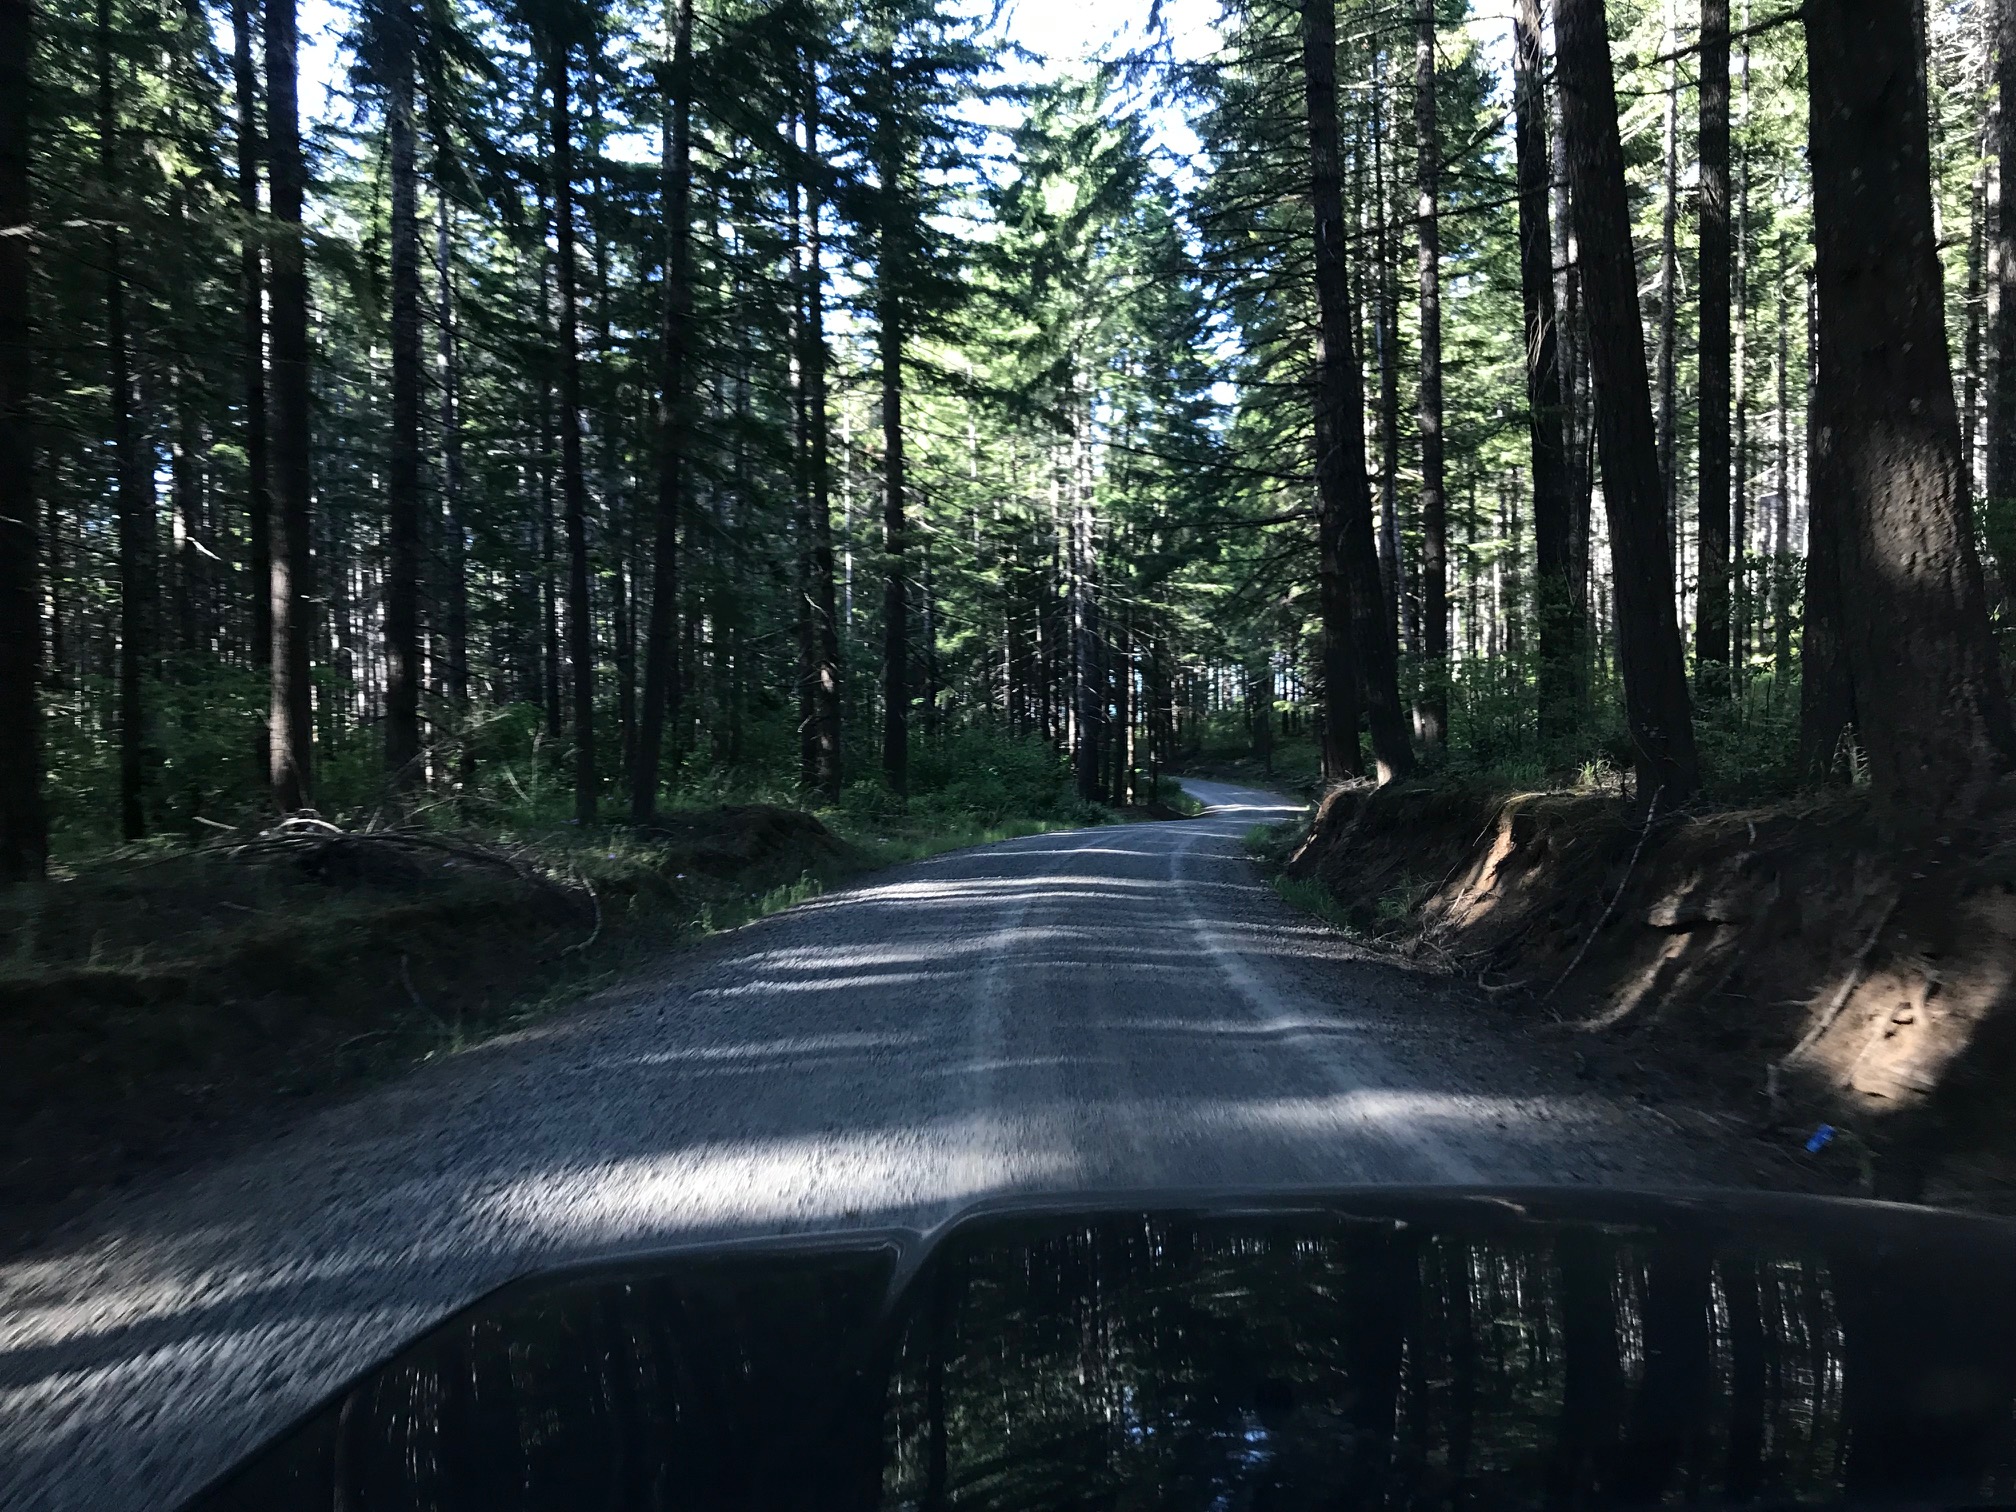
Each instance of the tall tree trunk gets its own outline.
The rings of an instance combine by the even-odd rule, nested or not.
[[[811,681],[814,756],[810,787],[830,802],[838,801],[841,784],[841,706],[839,626],[836,601],[827,422],[827,351],[825,342],[821,220],[823,164],[820,148],[820,86],[816,63],[808,55],[802,87],[806,158],[809,168],[804,185],[806,205],[804,319],[801,365],[804,397],[804,450],[811,529],[808,610],[813,621]]]
[[[884,707],[882,758],[884,777],[891,791],[899,797],[907,795],[908,741],[908,630],[906,485],[902,406],[904,338],[902,306],[906,281],[901,189],[905,165],[898,121],[896,69],[893,53],[884,53],[880,61],[886,95],[876,127],[876,156],[881,195],[877,281],[884,465],[884,636],[883,659]]]
[[[1685,668],[1675,611],[1672,561],[1665,537],[1663,499],[1647,383],[1630,224],[1603,0],[1559,0],[1556,24],[1558,59],[1587,329],[1615,584],[1619,657],[1641,801],[1669,807],[1691,796],[1700,783]]]
[[[1991,371],[1987,425],[1986,494],[1983,515],[1984,534],[2002,583],[2005,602],[2016,600],[2016,0],[1994,0],[1997,104],[1995,148],[2000,203],[1988,273],[1992,292]]]
[[[1433,0],[1421,0],[1417,14],[1416,77],[1416,132],[1421,350],[1418,407],[1422,475],[1419,506],[1422,537],[1420,566],[1424,661],[1421,696],[1416,707],[1416,728],[1424,745],[1438,749],[1446,739],[1448,714],[1447,514],[1444,469],[1439,220],[1440,141],[1437,124],[1435,15]]]
[[[538,348],[533,361],[535,420],[539,443],[536,461],[537,551],[536,581],[539,598],[540,655],[540,695],[546,740],[557,747],[563,733],[560,583],[553,477],[556,444],[553,371],[556,342],[552,328],[552,259],[547,249],[551,226],[548,195],[543,181],[538,194],[539,207],[537,244],[540,256],[535,313]]]
[[[270,480],[275,509],[270,601],[272,637],[269,731],[272,795],[283,813],[308,806],[313,791],[311,662],[313,581],[310,431],[310,361],[306,251],[302,220],[307,177],[299,133],[297,60],[298,40],[294,0],[266,0],[267,137],[269,166],[271,303],[270,354],[271,423]]]
[[[1086,437],[1091,421],[1083,377],[1073,374],[1073,427],[1067,488],[1071,548],[1069,581],[1072,645],[1074,716],[1073,762],[1078,795],[1087,801],[1099,800],[1106,701],[1100,645],[1101,629],[1096,590],[1097,556]]]
[[[570,672],[574,753],[575,819],[583,827],[597,819],[598,786],[594,721],[595,661],[586,518],[587,502],[582,437],[571,95],[570,41],[557,29],[547,38],[551,134],[551,168],[555,231],[555,263],[559,304],[558,379],[562,490],[567,556],[567,658]]]
[[[41,877],[48,855],[39,687],[43,650],[34,469],[30,227],[33,221],[30,106],[35,44],[33,0],[0,0],[0,885]]]
[[[447,647],[447,700],[457,720],[458,781],[466,787],[474,772],[473,734],[468,727],[471,709],[467,527],[463,511],[463,450],[457,304],[455,299],[454,220],[450,190],[451,164],[444,160],[439,168],[437,250],[439,289],[438,340],[441,371],[440,396],[443,530],[446,546],[441,563]]]
[[[1700,45],[1700,165],[1698,577],[1695,644],[1697,684],[1703,698],[1726,698],[1729,692],[1730,386],[1730,325],[1731,251],[1729,213],[1729,0],[1702,0]]]
[[[1578,717],[1586,707],[1592,658],[1599,660],[1602,620],[1590,620],[1593,469],[1593,427],[1587,418],[1588,370],[1579,245],[1574,231],[1565,127],[1558,76],[1553,94],[1557,126],[1548,143],[1551,159],[1557,341],[1562,400],[1562,436],[1566,448],[1569,504],[1568,572],[1576,645],[1574,661],[1574,709]]]
[[[691,317],[689,258],[692,0],[669,0],[673,55],[664,129],[665,148],[661,168],[665,257],[659,405],[656,419],[658,464],[652,580],[636,758],[633,764],[630,812],[633,824],[649,824],[655,820],[665,726],[676,722],[681,688],[678,634],[678,540],[688,442],[687,347]]]
[[[1738,144],[1737,224],[1734,250],[1735,270],[1735,323],[1733,373],[1734,407],[1734,455],[1730,529],[1731,663],[1732,692],[1740,692],[1744,683],[1752,617],[1748,567],[1750,477],[1750,392],[1748,362],[1751,251],[1750,216],[1751,167],[1747,131]],[[1747,129],[1750,107],[1751,46],[1747,35],[1742,44],[1740,75],[1742,122]],[[1746,31],[1749,23],[1749,3],[1745,0],[1742,15]]]
[[[1680,560],[1677,461],[1677,316],[1678,108],[1679,86],[1677,57],[1673,57],[1678,37],[1675,0],[1666,0],[1664,35],[1668,60],[1665,81],[1665,112],[1662,138],[1663,184],[1659,278],[1659,334],[1656,352],[1657,383],[1656,418],[1657,453],[1670,558],[1677,576]]]
[[[246,466],[245,509],[249,559],[250,646],[253,665],[263,670],[270,667],[273,640],[271,618],[271,506],[268,479],[263,241],[258,230],[260,143],[257,122],[257,86],[253,48],[253,15],[248,0],[232,0],[233,68],[236,103],[236,196],[241,222],[239,283],[244,411],[242,437]],[[267,733],[262,724],[257,747],[262,771],[268,770]]]
[[[1365,465],[1362,382],[1350,326],[1338,137],[1334,0],[1306,0],[1303,12],[1303,60],[1315,227],[1314,247],[1318,326],[1315,366],[1316,471],[1319,501],[1319,602],[1324,631],[1325,707],[1323,773],[1333,781],[1361,771],[1357,741],[1358,701],[1354,684],[1362,686],[1381,782],[1409,773],[1414,763],[1397,686],[1397,654],[1380,579]]]
[[[124,268],[123,203],[117,199],[123,179],[118,132],[111,0],[97,0],[98,138],[102,190],[116,198],[107,213],[104,246],[106,288],[105,305],[108,387],[117,509],[116,545],[120,603],[118,625],[119,790],[122,834],[128,840],[140,839],[146,832],[144,797],[148,761],[146,675],[154,655],[152,595],[157,544],[154,529],[151,466],[143,465],[136,425]]]
[[[1539,0],[1517,0],[1513,18],[1515,106],[1515,147],[1519,192],[1518,222],[1536,556],[1539,659],[1539,723],[1544,738],[1560,739],[1578,726],[1579,615],[1572,576],[1570,475],[1556,318],[1552,236],[1548,205],[1550,172]]]
[[[1987,191],[1990,168],[1989,154],[1994,143],[1999,104],[1991,104],[1983,129],[1977,165],[1970,190],[1964,318],[1961,413],[1963,470],[1972,496],[1978,480],[1978,449],[1984,325],[1984,284],[1987,218]]]
[[[386,18],[390,73],[386,100],[391,199],[390,232],[391,428],[387,482],[387,547],[384,625],[386,667],[384,756],[388,783],[396,791],[410,790],[421,780],[420,685],[423,670],[420,637],[421,480],[420,471],[422,384],[419,192],[414,107],[414,42],[412,13],[401,3]]]
[[[1789,672],[1791,633],[1792,552],[1790,542],[1790,496],[1791,484],[1789,399],[1789,332],[1790,328],[1788,239],[1781,233],[1778,243],[1777,274],[1777,343],[1774,372],[1776,416],[1770,570],[1770,602],[1774,632],[1776,688],[1783,690]]]
[[[1373,287],[1378,385],[1379,501],[1376,525],[1379,572],[1389,636],[1396,634],[1404,591],[1397,516],[1399,451],[1398,326],[1399,307],[1397,234],[1394,223],[1396,198],[1388,179],[1399,179],[1397,160],[1389,175],[1385,147],[1386,126],[1383,108],[1386,90],[1385,50],[1376,44],[1372,47],[1371,134],[1376,230]]]
[[[2016,737],[1992,639],[1963,476],[1930,208],[1929,144],[1911,15],[1902,7],[1810,0],[1806,9],[1819,332],[1813,535],[1831,532],[1839,542],[1838,593],[1840,638],[1874,792],[1893,829],[1938,825],[1969,813],[2016,757]]]
[[[1353,344],[1342,200],[1335,66],[1336,49],[1334,0],[1306,0],[1303,9],[1304,66],[1312,170],[1318,322],[1314,365],[1322,688],[1321,775],[1328,782],[1362,775],[1363,762],[1359,739],[1361,677],[1345,556],[1353,493],[1365,495],[1362,392]],[[1350,437],[1357,437],[1357,458],[1350,457]],[[1363,502],[1369,528],[1370,503]]]

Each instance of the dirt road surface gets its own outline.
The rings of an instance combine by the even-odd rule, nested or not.
[[[1558,1182],[1667,1187],[1714,1180],[1713,1157],[1651,1113],[1548,1070],[1464,998],[1355,959],[1343,941],[1281,903],[1242,852],[1245,831],[1291,812],[1272,795],[1198,780],[1204,817],[1040,836],[911,864],[730,934],[563,1018],[447,1060],[309,1120],[256,1150],[100,1207],[0,1273],[0,1507],[116,1512],[171,1504],[404,1336],[511,1276],[554,1263],[702,1237],[937,1219],[978,1195],[1010,1190],[1217,1185]]]

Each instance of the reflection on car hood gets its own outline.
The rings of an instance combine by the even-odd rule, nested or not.
[[[451,1319],[357,1382],[189,1504],[190,1512],[392,1509],[433,1512],[756,1507],[1173,1508],[1628,1507],[1677,1500],[1731,1505],[2008,1503],[2016,1489],[2016,1225],[1955,1214],[1799,1197],[1385,1190],[1322,1194],[987,1203],[930,1234],[896,1231],[701,1248],[513,1283]]]

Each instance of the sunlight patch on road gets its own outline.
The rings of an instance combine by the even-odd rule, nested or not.
[[[471,1214],[480,1222],[568,1249],[587,1249],[689,1231],[760,1225],[772,1231],[955,1204],[1012,1186],[1067,1180],[1077,1170],[1077,1155],[1066,1145],[1037,1146],[1018,1128],[1012,1158],[1002,1158],[1000,1133],[976,1118],[969,1128],[900,1131],[882,1135],[827,1132],[773,1139],[736,1141],[545,1173],[514,1182],[482,1198]]]

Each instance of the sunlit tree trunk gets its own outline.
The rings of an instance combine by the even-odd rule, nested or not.
[[[1912,17],[1901,7],[1810,0],[1806,7],[1819,331],[1813,535],[1831,532],[1838,541],[1838,632],[1873,790],[1893,829],[1943,825],[1972,811],[2016,758],[2016,735],[1993,643],[1963,477],[1930,206],[1929,142]],[[1808,725],[1808,753],[1825,748],[1827,729]]]
[[[1994,142],[2000,203],[1988,272],[1992,298],[1991,359],[1987,427],[1987,466],[1983,519],[1985,535],[2007,598],[2016,594],[2016,0],[1994,0],[1997,101]]]

